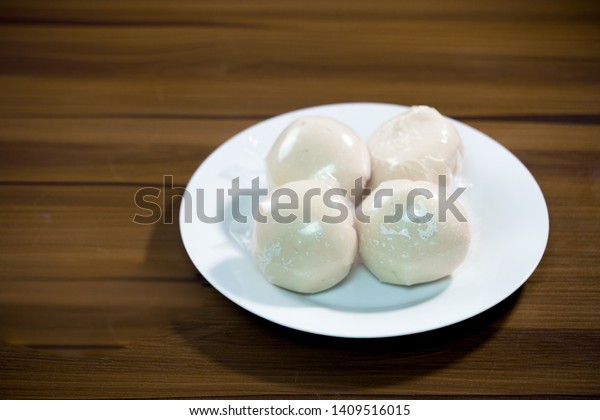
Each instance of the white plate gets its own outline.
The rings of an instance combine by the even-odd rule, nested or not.
[[[366,338],[407,335],[447,326],[478,314],[500,302],[520,287],[532,273],[541,259],[546,246],[549,230],[548,212],[541,190],[533,177],[523,164],[505,148],[486,135],[458,121],[454,122],[465,144],[465,157],[462,181],[468,188],[461,198],[467,205],[474,238],[467,258],[460,268],[447,278],[432,283],[409,287],[379,283],[364,266],[356,266],[344,281],[328,291],[313,295],[302,295],[279,288],[266,281],[255,267],[245,244],[252,225],[233,221],[228,211],[232,199],[225,194],[225,222],[215,224],[202,223],[196,215],[199,189],[204,189],[206,215],[216,214],[216,188],[230,189],[232,179],[239,176],[242,187],[249,186],[252,178],[260,175],[261,185],[265,185],[263,158],[280,132],[296,118],[306,115],[330,116],[350,126],[366,140],[379,125],[405,110],[403,106],[372,103],[346,103],[320,106],[298,110],[271,118],[242,131],[223,144],[202,163],[189,182],[187,189],[190,194],[181,205],[180,227],[184,245],[196,268],[219,292],[248,311],[281,325],[308,332],[332,336]],[[246,215],[250,211],[246,202]]]

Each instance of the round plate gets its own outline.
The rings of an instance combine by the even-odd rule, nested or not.
[[[453,121],[465,144],[465,157],[462,177],[459,182],[467,187],[460,200],[466,204],[473,237],[467,259],[452,275],[434,282],[408,287],[380,283],[363,265],[357,264],[346,279],[331,289],[314,295],[304,295],[281,289],[265,280],[254,265],[247,245],[252,226],[252,211],[250,197],[240,201],[241,214],[249,216],[247,224],[238,222],[231,216],[232,198],[228,193],[233,179],[239,178],[240,188],[250,187],[253,178],[259,177],[261,186],[265,186],[264,157],[281,131],[298,117],[307,115],[330,116],[348,125],[366,140],[379,125],[406,110],[404,106],[373,103],[346,103],[313,107],[282,114],[259,123],[239,133],[223,144],[204,161],[191,178],[180,210],[180,227],[184,246],[197,269],[218,291],[235,303],[253,313],[281,325],[308,332],[332,336],[366,338],[407,335],[443,327],[476,315],[500,302],[520,287],[532,273],[541,259],[546,246],[549,230],[548,212],[542,192],[532,175],[514,155],[488,136],[458,121]],[[224,189],[223,223],[205,223],[198,216],[198,211],[209,217],[218,215],[218,189]]]

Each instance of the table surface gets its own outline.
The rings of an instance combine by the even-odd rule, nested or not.
[[[229,1],[219,2],[126,0],[25,2],[0,2],[0,398],[245,398],[600,397],[600,239],[600,3],[583,0],[421,1]],[[369,340],[338,339],[294,331],[263,320],[227,301],[198,274],[182,246],[177,221],[167,223],[179,206],[165,190],[164,222],[151,225],[134,224],[134,193],[143,186],[162,187],[163,175],[172,175],[176,186],[185,186],[194,170],[217,146],[242,129],[265,118],[294,109],[326,103],[367,102],[427,104],[490,135],[513,152],[528,167],[541,186],[549,207],[550,235],[544,259],[526,284],[508,299],[480,315],[451,327],[411,336]]]

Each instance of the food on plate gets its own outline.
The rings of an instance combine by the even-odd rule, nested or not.
[[[364,187],[368,181],[371,173],[369,152],[364,142],[351,128],[332,118],[312,116],[298,118],[281,133],[269,152],[266,159],[266,169],[269,186],[275,188],[287,182],[306,179],[320,179],[334,186],[342,188],[348,192],[355,187],[356,180],[360,179],[360,188]]]
[[[422,180],[434,183],[439,183],[439,175],[445,175],[447,184],[461,171],[464,148],[461,138],[452,123],[435,109],[427,106],[413,106],[404,113],[388,121],[379,127],[369,139],[368,146],[371,156],[372,171],[371,184],[374,188],[384,181],[398,179]]]
[[[365,265],[380,281],[401,285],[412,285],[436,280],[451,274],[464,260],[468,250],[471,234],[464,207],[450,195],[447,209],[441,207],[439,194],[446,191],[437,185],[425,181],[394,180],[382,182],[362,203],[356,214],[359,243],[359,253]]]
[[[346,277],[355,259],[358,241],[354,225],[353,208],[347,198],[339,194],[333,194],[332,188],[323,181],[312,179],[287,183],[272,191],[259,205],[255,219],[251,250],[254,261],[264,277],[272,283],[283,288],[302,293],[314,293],[328,289]]]
[[[331,118],[311,116],[298,118],[281,133],[266,157],[266,170],[271,192],[259,205],[251,243],[252,256],[258,268],[267,280],[280,287],[300,293],[315,293],[331,288],[347,276],[358,252],[365,266],[382,282],[408,286],[433,281],[451,274],[464,260],[468,252],[471,235],[464,208],[454,194],[447,196],[446,189],[452,178],[460,173],[464,149],[462,141],[452,123],[432,107],[416,106],[379,127],[370,138],[368,146],[347,126]],[[355,209],[348,197],[361,197],[354,188],[365,188],[368,179],[376,189]],[[445,175],[447,179],[439,186],[440,175]]]

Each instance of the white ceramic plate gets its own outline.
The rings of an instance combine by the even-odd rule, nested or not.
[[[238,223],[230,216],[231,198],[225,193],[225,222],[212,224],[204,223],[197,217],[199,191],[204,191],[204,210],[209,217],[216,214],[217,188],[230,189],[232,180],[239,176],[241,187],[249,187],[252,178],[260,176],[262,186],[266,186],[263,159],[280,132],[297,117],[308,115],[330,116],[350,126],[365,140],[379,125],[405,110],[404,106],[373,103],[347,103],[320,106],[294,111],[265,120],[239,133],[223,144],[203,162],[191,178],[187,187],[188,194],[181,206],[180,225],[184,246],[197,269],[220,292],[235,303],[253,313],[281,325],[308,332],[332,336],[366,338],[407,335],[447,326],[478,314],[500,302],[520,287],[532,273],[541,259],[546,246],[549,230],[548,212],[541,190],[533,177],[523,164],[503,146],[484,134],[458,121],[454,122],[465,144],[465,159],[461,182],[468,188],[461,198],[466,203],[474,236],[467,259],[451,276],[435,282],[411,287],[398,286],[381,283],[363,266],[357,265],[345,280],[330,290],[314,295],[302,295],[279,288],[266,281],[254,266],[247,244],[252,223]],[[248,199],[240,204],[246,215],[251,215],[251,206]]]

